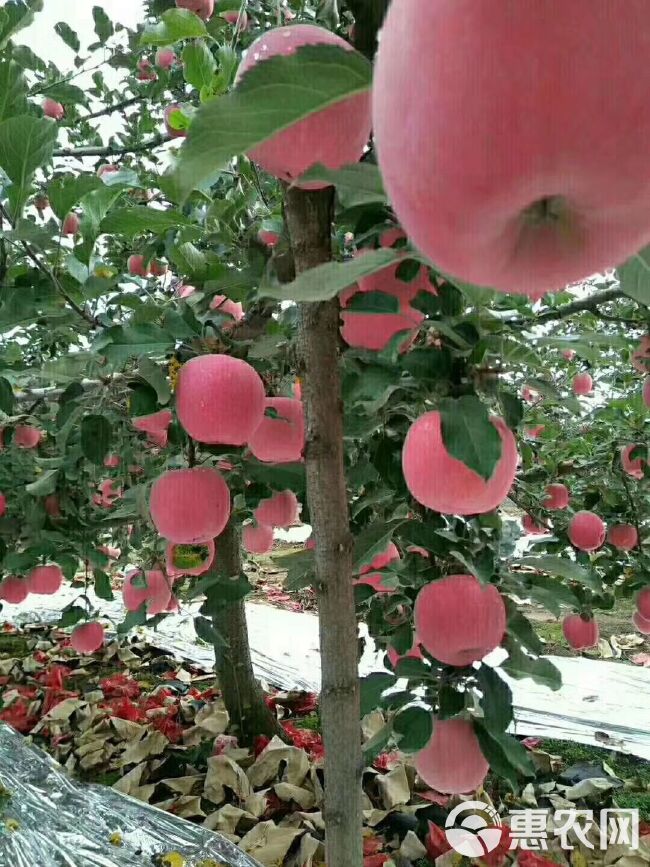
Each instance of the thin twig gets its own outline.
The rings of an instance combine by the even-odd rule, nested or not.
[[[576,313],[588,311],[597,314],[599,306],[627,295],[619,288],[598,292],[590,296],[556,308],[543,312],[532,317],[523,317],[504,321],[508,326],[518,326],[530,324],[538,325],[550,321],[567,319]]]
[[[80,120],[87,121],[117,112],[136,104],[144,100],[145,96],[141,94],[124,100],[90,114],[81,117]]]
[[[157,135],[145,141],[138,145],[125,146],[120,148],[111,146],[93,147],[66,148],[55,150],[53,154],[54,157],[70,157],[75,158],[120,156],[128,154],[142,153],[153,149],[173,140],[170,135]]]

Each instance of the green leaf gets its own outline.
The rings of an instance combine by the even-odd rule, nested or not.
[[[387,673],[378,672],[374,672],[369,675],[360,679],[361,713],[362,717],[374,710],[379,706],[381,697],[384,692],[396,684],[396,680],[395,676]]]
[[[55,32],[58,34],[68,47],[72,49],[78,55],[81,46],[78,36],[74,30],[65,22],[61,21],[56,24],[54,28]]]
[[[377,756],[383,752],[390,741],[393,733],[392,721],[390,721],[363,745],[363,756],[364,762],[368,764],[372,763]]]
[[[47,96],[66,105],[75,104],[87,104],[88,100],[88,95],[83,89],[66,81],[59,80],[43,86],[40,91],[43,96]]]
[[[358,292],[352,298],[346,308],[347,313],[361,312],[366,313],[389,314],[398,314],[400,311],[400,302],[398,298],[380,291]]]
[[[393,730],[399,737],[398,745],[400,750],[409,753],[414,753],[423,749],[430,742],[433,732],[433,718],[431,712],[421,707],[412,706],[406,708],[397,714],[393,722]]]
[[[34,21],[34,12],[42,8],[42,2],[38,1],[27,4],[20,2],[5,3],[3,8],[0,8],[0,48],[3,48],[9,38],[19,30],[28,27]],[[34,6],[34,11],[30,7]]]
[[[279,568],[288,570],[283,584],[286,590],[290,592],[302,589],[312,584],[314,576],[314,554],[313,550],[301,550],[282,556],[272,557],[273,561]]]
[[[638,253],[617,269],[617,273],[621,289],[626,295],[646,306],[650,306],[650,245]]]
[[[93,414],[84,416],[81,423],[81,449],[86,459],[95,464],[102,465],[105,457],[109,452],[113,433],[111,424],[105,416]]]
[[[369,564],[375,556],[385,551],[399,525],[394,522],[389,523],[376,522],[362,529],[355,539],[353,558],[353,568],[356,573],[364,566]]]
[[[100,228],[102,233],[123,235],[130,238],[143,232],[149,231],[161,234],[172,228],[192,225],[186,216],[175,210],[161,210],[144,206],[128,208],[119,208],[112,211],[102,220]]]
[[[95,32],[100,42],[104,43],[114,34],[114,28],[110,19],[102,7],[98,6],[94,6],[92,10],[93,20],[94,18]]]
[[[100,569],[94,569],[94,590],[96,595],[100,598],[109,601],[113,601],[114,597],[109,576],[105,572]]]
[[[304,272],[291,282],[284,284],[260,286],[259,295],[284,300],[307,301],[322,301],[331,299],[360,280],[404,259],[404,253],[398,250],[382,248],[344,262],[329,262]]]
[[[458,399],[445,399],[440,402],[439,409],[441,416],[442,439],[449,454],[466,465],[484,479],[490,479],[501,456],[502,448],[501,439],[497,430],[491,422],[487,407],[475,396],[465,396]]]
[[[255,481],[266,485],[273,490],[280,491],[286,489],[290,489],[299,497],[305,489],[305,469],[303,463],[273,465],[249,462],[246,469],[247,479],[251,481]]]
[[[20,66],[12,60],[3,60],[0,64],[0,121],[15,115],[21,115],[27,111],[27,84]]]
[[[165,330],[154,324],[143,324],[130,326],[116,326],[109,329],[101,336],[101,340],[96,342],[95,348],[112,362],[116,364],[122,363],[130,358],[148,354],[164,355],[174,347],[174,339]]]
[[[183,50],[182,56],[184,77],[186,81],[198,90],[211,84],[216,67],[215,59],[204,40],[197,40],[186,45]]]
[[[514,636],[520,644],[533,653],[539,655],[543,654],[543,646],[531,623],[513,604],[512,608],[509,612],[508,623],[507,625],[508,633]]]
[[[40,497],[45,496],[55,491],[59,473],[59,469],[53,469],[45,472],[41,475],[33,482],[25,486],[25,491],[31,495]]]
[[[222,647],[228,647],[227,642],[221,633],[218,631],[210,620],[204,617],[195,617],[194,622],[195,630],[198,638],[213,646]]]
[[[524,413],[523,403],[520,398],[508,391],[502,389],[499,391],[498,396],[505,422],[511,429],[515,429],[519,426],[523,419]]]
[[[89,275],[88,267],[79,261],[73,254],[70,254],[66,257],[65,262],[66,268],[69,274],[79,283],[83,285],[87,282]]]
[[[159,22],[154,25],[146,24],[140,40],[141,45],[148,45],[163,46],[170,45],[185,39],[205,37],[208,35],[204,22],[195,14],[185,9],[171,8],[163,13]]]
[[[11,384],[5,377],[0,377],[0,410],[8,416],[12,415],[14,406],[15,398]]]
[[[90,259],[96,239],[99,234],[101,222],[115,201],[120,195],[123,187],[107,186],[102,183],[98,188],[84,195],[80,201],[83,208],[83,215],[81,223],[81,232],[83,236],[83,250],[88,259]],[[76,252],[79,253],[79,247]]]
[[[504,732],[513,720],[512,695],[511,689],[495,669],[482,664],[477,673],[477,679],[482,692],[481,705],[483,709],[486,726],[492,731]]]
[[[439,719],[449,719],[454,717],[461,713],[465,707],[465,695],[454,688],[451,684],[444,683],[440,686],[438,695],[439,709]]]
[[[56,178],[49,183],[47,193],[52,209],[59,219],[63,220],[76,204],[87,194],[101,186],[103,182],[94,174],[82,174],[77,176],[67,175]]]
[[[553,690],[559,690],[562,684],[560,671],[547,659],[532,656],[524,652],[520,646],[513,640],[511,636],[507,636],[504,645],[510,657],[500,666],[504,671],[515,679],[519,680],[528,678]]]
[[[360,54],[331,45],[302,46],[290,55],[274,57],[257,64],[244,75],[234,90],[222,97],[204,103],[193,118],[187,139],[181,151],[177,174],[178,189],[184,197],[210,175],[224,167],[232,157],[246,152],[312,114],[351,97],[368,91],[371,85],[372,72],[370,63]]]
[[[137,610],[128,612],[122,622],[117,625],[117,633],[121,635],[127,633],[138,626],[144,625],[147,620],[146,603],[143,602]]]
[[[571,588],[561,581],[544,574],[531,574],[511,573],[511,576],[519,579],[519,586],[525,589],[523,596],[528,596],[536,602],[542,605],[558,617],[564,606],[571,608],[580,608],[580,601]]]
[[[177,267],[181,271],[198,279],[202,279],[202,276],[205,272],[207,262],[205,254],[191,242],[186,242],[174,247],[170,252],[170,259]]]
[[[57,125],[51,119],[29,115],[22,115],[8,118],[0,123],[0,166],[5,172],[13,184],[10,194],[14,218],[19,215],[30,191],[31,183],[36,170],[44,167],[50,162],[57,137]]]
[[[539,557],[529,556],[513,562],[513,565],[529,567],[579,583],[597,592],[602,591],[602,581],[596,573],[567,558],[551,555],[544,555]]]
[[[171,391],[169,383],[162,368],[148,357],[145,356],[139,360],[138,367],[138,375],[148,383],[156,392],[158,403],[164,405],[168,403],[171,396]]]
[[[512,736],[499,732],[493,731],[477,719],[474,723],[474,728],[481,750],[488,761],[492,770],[499,776],[509,781],[514,789],[518,783],[518,778],[520,774],[526,777],[532,777],[535,773],[533,764],[530,755],[524,746]]]
[[[387,196],[384,189],[380,171],[376,165],[368,162],[361,162],[344,166],[338,170],[329,169],[321,164],[316,164],[301,176],[300,180],[301,184],[307,182],[319,182],[331,184],[336,187],[338,197],[343,207],[347,209],[370,204],[382,204],[387,202]]]
[[[64,609],[59,620],[58,625],[59,627],[64,628],[72,626],[87,618],[87,613],[85,609],[78,606],[72,606]]]

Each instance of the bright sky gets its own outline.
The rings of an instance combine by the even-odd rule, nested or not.
[[[45,0],[43,11],[37,14],[33,25],[18,34],[17,42],[25,43],[37,54],[45,60],[52,60],[60,69],[71,68],[74,54],[54,32],[54,26],[58,21],[63,21],[70,25],[78,34],[83,48],[96,40],[92,15],[92,6],[101,5],[111,20],[133,28],[144,18],[144,10],[142,0],[88,0]]]
[[[55,32],[54,28],[57,23],[62,21],[68,24],[77,34],[81,43],[81,56],[85,58],[87,46],[97,41],[92,14],[93,5],[100,5],[112,21],[133,29],[144,20],[144,8],[142,0],[45,0],[43,11],[36,14],[34,24],[17,34],[16,41],[27,45],[44,60],[54,62],[62,72],[73,71],[74,53]],[[119,129],[120,121],[118,116],[110,116],[99,120],[97,127],[105,141]],[[116,87],[124,71],[115,70],[106,64],[101,68],[108,86]],[[73,84],[83,87],[93,84],[90,73],[74,78]],[[102,60],[102,51],[97,51],[86,65],[90,69]]]

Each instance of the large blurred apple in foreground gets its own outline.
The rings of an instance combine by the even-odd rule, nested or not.
[[[395,213],[414,243],[441,269],[469,282],[536,297],[624,261],[650,241],[650,161],[647,156],[650,116],[646,110],[650,97],[650,23],[647,0],[503,0],[393,0],[381,36],[373,86],[373,117],[379,164]]]

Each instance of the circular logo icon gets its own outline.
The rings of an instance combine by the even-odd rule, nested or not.
[[[479,801],[468,801],[460,804],[453,809],[448,816],[445,825],[445,831],[448,842],[453,849],[460,854],[472,858],[480,858],[496,849],[502,839],[502,824],[499,816],[493,807]]]

